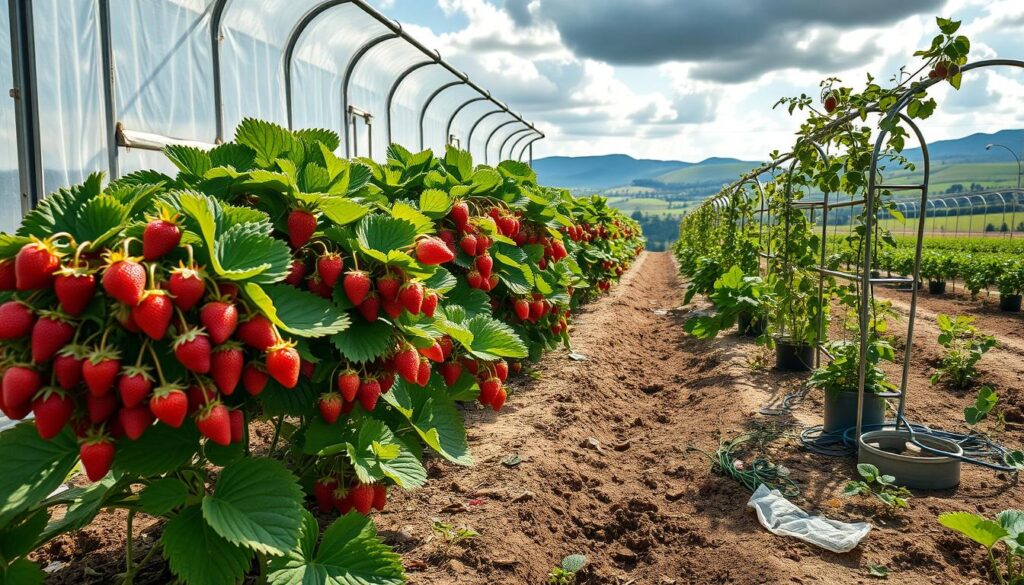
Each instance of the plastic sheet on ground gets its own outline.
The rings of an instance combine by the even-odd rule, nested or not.
[[[870,524],[864,522],[848,523],[837,521],[821,516],[812,516],[784,498],[778,490],[771,490],[763,484],[757,488],[746,506],[754,508],[762,525],[775,535],[791,536],[836,553],[845,553],[854,549],[872,528]]]

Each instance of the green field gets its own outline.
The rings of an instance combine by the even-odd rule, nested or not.
[[[608,198],[611,205],[631,215],[634,211],[640,211],[644,214],[681,216],[689,208],[694,205],[690,202],[668,201],[661,199],[646,197],[634,197],[612,196]]]
[[[731,182],[757,166],[756,163],[740,161],[742,162],[726,162],[714,164],[703,164],[676,170],[655,177],[656,180],[669,184],[703,183],[709,181],[720,181],[724,184]]]
[[[997,235],[1004,221],[1010,229],[1024,221],[1024,210],[1018,210],[1015,215],[1008,210],[1005,214],[999,213],[969,215],[941,217],[930,217],[926,219],[926,231],[929,235],[946,233],[951,235],[958,232],[962,234],[970,232],[976,234],[983,233],[987,225],[992,224],[995,228],[995,233],[988,232],[993,235]],[[917,218],[908,218],[905,223],[894,219],[881,220],[880,225],[897,234],[910,234],[917,228]]]

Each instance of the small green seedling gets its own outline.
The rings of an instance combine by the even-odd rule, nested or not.
[[[1024,582],[1024,510],[1007,510],[999,513],[993,520],[968,512],[949,512],[940,515],[938,519],[940,524],[965,536],[986,548],[987,556],[995,582],[1004,585],[1016,585]]]
[[[845,487],[843,493],[848,496],[861,495],[872,496],[882,503],[891,511],[909,507],[908,499],[911,495],[910,491],[903,487],[895,484],[896,477],[889,475],[881,474],[877,467],[870,464],[857,464],[857,470],[862,480],[849,482]]]
[[[994,411],[998,401],[998,396],[990,386],[983,386],[979,391],[975,404],[964,409],[965,422],[970,426],[974,427],[987,418]]]
[[[579,554],[576,554],[567,556],[562,560],[561,564],[550,571],[546,585],[573,585],[576,581],[577,574],[587,563],[587,557]]]
[[[869,563],[867,566],[867,572],[868,576],[880,579],[887,579],[889,574],[889,570],[886,566],[877,564]]]
[[[999,345],[993,336],[980,334],[974,324],[974,317],[963,315],[952,317],[941,313],[936,319],[940,332],[938,342],[946,349],[939,367],[930,378],[931,383],[936,384],[945,379],[949,385],[960,390],[970,386],[980,375],[977,365],[985,353]]]
[[[479,536],[477,532],[467,527],[456,527],[452,524],[435,520],[432,525],[432,530],[446,540],[442,553],[444,556],[448,556],[452,548]]]

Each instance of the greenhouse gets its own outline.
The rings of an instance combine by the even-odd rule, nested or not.
[[[7,80],[0,180],[0,585],[448,585],[669,585],[727,583],[1024,584],[1024,342],[1024,128],[1024,60],[1017,59],[1024,11],[1015,1],[751,7],[717,2],[577,3],[559,0],[8,0],[0,76]]]

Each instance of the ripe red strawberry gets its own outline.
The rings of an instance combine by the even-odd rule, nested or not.
[[[318,408],[322,418],[328,424],[334,425],[341,416],[341,411],[343,404],[343,400],[340,394],[333,392],[321,394],[318,401]]]
[[[320,276],[323,283],[328,288],[333,289],[341,276],[344,266],[342,257],[336,253],[327,253],[317,259],[317,272]]]
[[[553,258],[557,261],[564,259],[568,255],[566,250],[562,242],[557,239],[552,245],[552,254]]]
[[[477,235],[477,240],[476,255],[481,255],[485,253],[491,247],[492,241],[489,237],[483,234]]]
[[[369,293],[361,303],[357,307],[357,309],[364,319],[372,323],[377,321],[379,317],[380,305],[381,305],[379,297],[376,293]]]
[[[301,209],[293,209],[289,214],[287,221],[287,225],[290,243],[293,248],[299,248],[307,244],[315,232],[317,227],[317,220],[315,216],[308,211]]]
[[[475,360],[465,355],[461,360],[462,365],[474,376],[478,374],[480,370],[479,363]]]
[[[231,443],[233,444],[243,442],[245,439],[245,432],[246,428],[244,412],[240,410],[229,410],[229,418],[231,438]]]
[[[265,388],[268,381],[268,377],[265,372],[255,364],[251,363],[245,365],[242,375],[242,383],[247,393],[252,396],[257,396],[261,394]]]
[[[147,406],[140,405],[130,408],[125,407],[120,410],[118,418],[126,436],[132,440],[136,440],[142,436],[145,432],[154,422],[154,417]]]
[[[443,241],[437,238],[429,237],[420,240],[416,245],[416,257],[419,262],[425,265],[440,265],[454,260],[455,256]]]
[[[266,353],[266,368],[269,375],[284,387],[290,389],[297,385],[300,371],[300,357],[292,342],[280,341],[268,349]]]
[[[121,375],[117,381],[117,389],[123,405],[127,408],[132,408],[140,404],[148,398],[152,390],[154,380],[148,367],[130,366],[122,370]]]
[[[298,288],[304,280],[307,273],[306,265],[303,260],[297,258],[293,260],[288,276],[285,278],[284,282]]]
[[[32,361],[38,364],[48,361],[70,342],[74,336],[74,328],[62,314],[48,311],[40,313],[40,318],[33,326],[31,336],[31,347]]]
[[[469,222],[469,210],[468,205],[464,202],[460,201],[453,204],[452,208],[449,215],[460,232],[464,231]]]
[[[500,389],[492,400],[491,405],[492,409],[496,412],[500,411],[505,402],[507,398],[507,391],[503,388]]]
[[[494,289],[497,285],[499,281],[498,276],[493,274],[482,284],[481,289],[488,292]],[[483,285],[486,284],[486,286]]]
[[[223,446],[227,446],[231,444],[231,428],[230,415],[228,409],[222,404],[218,402],[214,402],[199,412],[196,419],[197,426],[201,434],[215,443]]]
[[[269,319],[262,315],[257,315],[240,324],[237,329],[238,337],[245,344],[259,351],[265,351],[277,342],[278,337],[275,328]]]
[[[378,379],[382,394],[386,394],[390,391],[394,384],[396,379],[394,373],[390,372],[387,372],[380,376],[379,381]]]
[[[47,239],[40,240],[34,237],[31,242],[25,245],[20,249],[15,258],[16,289],[22,291],[46,288],[52,284],[54,273],[59,269],[61,255],[51,240]]]
[[[105,436],[97,436],[88,439],[80,445],[80,457],[88,479],[93,482],[98,482],[106,476],[110,469],[116,453],[116,448],[112,440]]]
[[[406,344],[394,357],[392,362],[394,369],[399,376],[408,382],[414,384],[417,382],[419,369],[419,356],[417,351],[410,345]]]
[[[513,306],[516,317],[522,321],[527,321],[530,317],[530,304],[527,300],[520,298],[515,301]]]
[[[9,301],[0,305],[0,340],[12,340],[27,337],[31,332],[35,323],[35,317],[30,307],[18,301]]]
[[[174,313],[174,307],[173,302],[164,291],[156,289],[145,291],[138,304],[131,308],[132,321],[137,325],[140,330],[152,339],[159,340],[164,338]]]
[[[160,217],[152,218],[145,226],[142,237],[143,245],[143,256],[146,261],[155,261],[175,249],[179,245],[182,235],[181,228],[177,225],[175,216],[167,212],[165,207]]]
[[[531,321],[535,322],[541,318],[544,314],[545,310],[544,304],[542,300],[535,300],[530,303],[530,314],[529,316]]]
[[[145,267],[138,263],[137,258],[128,257],[119,252],[108,252],[107,257],[107,265],[102,277],[102,284],[107,294],[120,302],[130,306],[135,306],[140,301],[145,290],[147,276]]]
[[[101,396],[96,396],[90,393],[86,394],[86,408],[90,422],[97,425],[106,422],[111,419],[118,410],[119,406],[118,398],[116,394],[112,392]]]
[[[205,328],[212,343],[217,345],[224,344],[235,332],[238,325],[238,311],[234,304],[220,300],[207,302],[200,311],[200,321]]]
[[[330,512],[334,507],[334,493],[338,486],[338,480],[334,477],[322,477],[315,482],[313,487],[314,497],[321,512],[326,513]]]
[[[446,229],[439,232],[439,237],[453,255],[454,255],[457,249],[456,246],[456,237],[455,232],[451,230]]]
[[[66,267],[55,273],[54,288],[62,309],[71,316],[78,316],[87,308],[94,296],[96,284],[95,276],[89,271],[82,267]]]
[[[509,370],[508,363],[504,360],[498,360],[494,365],[494,369],[495,375],[501,382],[505,382],[508,376]]]
[[[462,365],[457,362],[445,362],[440,367],[440,372],[445,381],[447,387],[453,387],[461,376],[463,370]]]
[[[170,384],[157,387],[149,403],[150,412],[159,421],[173,428],[180,428],[184,422],[189,410],[189,400],[186,394],[179,387]]]
[[[383,301],[392,301],[397,298],[401,284],[399,277],[392,273],[388,273],[379,277],[376,282],[378,294]]]
[[[342,487],[338,487],[333,493],[334,507],[340,514],[345,515],[349,513],[352,509],[351,499],[350,499],[348,490]]]
[[[70,420],[74,411],[74,400],[59,388],[47,388],[40,391],[32,403],[32,409],[35,419],[35,426],[41,438],[48,441],[60,434],[64,427]]]
[[[472,234],[465,234],[462,238],[459,243],[462,250],[468,255],[475,257],[478,246],[477,237]]]
[[[359,402],[365,410],[369,412],[374,410],[381,394],[381,389],[378,379],[370,378],[363,381],[359,388],[358,395]]]
[[[501,389],[501,382],[497,378],[491,377],[479,383],[480,392],[478,398],[479,402],[483,405],[490,406]]]
[[[399,294],[399,299],[404,308],[411,314],[417,315],[421,312],[424,295],[423,285],[418,282],[412,282],[403,286]]]
[[[141,333],[141,330],[135,322],[131,314],[131,308],[120,303],[114,302],[111,305],[110,310],[113,317],[118,321],[122,328],[131,333]]]
[[[349,369],[342,372],[337,379],[337,385],[338,391],[346,402],[351,402],[355,400],[360,384],[360,379],[358,373],[353,370]]]
[[[366,299],[371,287],[370,277],[365,271],[353,270],[346,273],[342,283],[347,297],[353,305],[358,306]]]
[[[423,348],[417,348],[417,351],[423,356],[430,360],[437,362],[444,362],[444,357],[442,349],[440,345],[437,341],[434,341],[433,345]]]
[[[447,334],[437,340],[439,345],[441,348],[444,359],[447,360],[451,355],[454,350],[454,345],[452,340]]]
[[[0,290],[5,291],[13,291],[17,289],[17,282],[14,259],[8,259],[0,261]]]
[[[166,285],[167,291],[171,294],[174,304],[183,311],[188,311],[195,307],[205,294],[205,287],[202,270],[192,265],[187,267],[181,263],[178,268],[173,269]]]
[[[201,384],[194,384],[188,388],[187,393],[189,410],[189,414],[193,414],[197,412],[202,408],[210,404],[216,400],[218,396],[217,389]]]
[[[83,346],[77,345],[69,345],[60,350],[54,360],[53,367],[54,372],[58,385],[65,390],[71,390],[77,387],[82,381],[82,368],[88,351]]]
[[[476,257],[475,262],[475,266],[483,279],[489,279],[493,268],[493,260],[489,254],[484,253]]]
[[[437,293],[431,291],[424,296],[421,308],[421,312],[429,318],[433,318],[438,305],[439,299]]]
[[[477,270],[473,269],[467,273],[467,283],[470,287],[475,289],[479,289],[483,283],[483,279],[480,273]]]
[[[426,387],[429,383],[431,375],[431,368],[429,363],[426,359],[422,359],[420,362],[418,367],[417,384],[422,387]]]
[[[392,320],[398,319],[401,315],[405,307],[404,306],[400,299],[396,299],[390,300],[384,300],[382,304],[385,312]]]
[[[359,482],[355,482],[349,487],[348,497],[353,509],[364,516],[369,514],[372,509],[374,500],[374,489],[372,484],[363,484]]]
[[[189,328],[174,339],[172,346],[177,359],[189,371],[200,374],[205,374],[209,372],[211,367],[211,358],[212,348],[208,337],[202,329]]]
[[[244,365],[244,354],[238,342],[230,342],[214,349],[211,358],[211,376],[215,384],[222,394],[229,396],[233,394],[241,379]]]
[[[383,511],[386,506],[387,498],[387,487],[382,483],[377,483],[373,485],[374,491],[373,508],[379,511]]]

